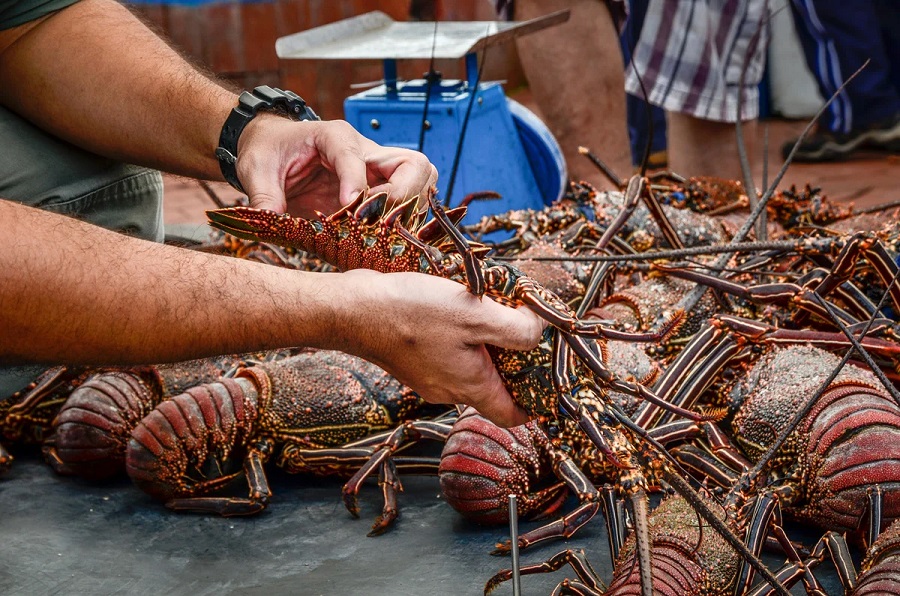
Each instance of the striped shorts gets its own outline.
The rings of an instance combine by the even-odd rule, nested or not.
[[[650,0],[643,27],[630,64],[626,72],[626,91],[638,97],[644,96],[638,76],[643,81],[648,101],[668,111],[682,113],[702,119],[724,122],[735,122],[739,106],[742,120],[756,119],[759,112],[758,85],[763,75],[768,37],[768,0]]]

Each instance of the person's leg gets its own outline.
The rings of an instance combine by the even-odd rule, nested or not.
[[[0,106],[0,199],[10,200],[82,219],[103,226],[160,242],[163,238],[162,213],[162,181],[159,172],[116,162],[90,154],[47,134]],[[45,366],[8,367],[0,366],[0,400],[23,388],[40,374]]]
[[[889,57],[890,45],[883,36],[882,17],[874,0],[860,0],[849,11],[845,4],[830,0],[795,0],[792,4],[798,36],[802,43],[807,63],[816,79],[823,97],[831,98],[843,83],[868,60],[868,64],[835,98],[819,122],[817,131],[799,146],[797,159],[813,161],[844,158],[858,148],[868,146],[900,151],[900,94],[893,81],[895,67]],[[793,147],[793,141],[782,147],[785,154]],[[884,13],[890,15],[893,9],[888,6]]]
[[[636,73],[643,78],[649,101],[667,110],[669,164],[671,169],[685,176],[717,176],[742,180],[734,123],[739,118],[744,122],[745,138],[748,143],[753,139],[758,110],[758,85],[763,73],[765,50],[768,38],[766,0],[727,0],[720,2],[705,0],[651,0],[631,67],[627,72],[626,90],[634,95],[642,92]],[[748,145],[748,156],[752,164],[753,149]]]
[[[668,137],[668,154],[669,168],[674,172],[684,175],[696,175],[711,176],[729,179],[743,180],[739,157],[734,123],[720,122],[702,119],[678,112],[668,111],[667,115]],[[743,121],[743,132],[749,163],[753,162],[757,124],[757,120]]]
[[[588,159],[578,153],[579,145],[587,146],[622,178],[629,176],[632,170],[630,147],[626,123],[623,63],[617,31],[606,3],[598,0],[516,0],[514,7],[515,20],[525,20],[566,8],[571,8],[571,16],[566,23],[517,39],[518,53],[531,90],[543,118],[559,142],[567,162],[570,177],[586,180],[604,189],[614,188]]]
[[[667,166],[666,147],[666,116],[664,110],[645,101],[643,97],[627,93],[626,98],[627,120],[632,153],[633,166],[640,167],[649,143],[650,158],[648,164],[650,168],[662,168]],[[629,14],[620,38],[620,42],[625,63],[630,63],[632,53],[637,44],[648,6],[648,0],[632,0],[629,4]]]
[[[90,153],[49,135],[5,108],[0,107],[0,184],[0,198],[79,218],[104,227],[155,241],[162,241],[164,232],[162,222],[162,179],[158,171],[116,162]]]

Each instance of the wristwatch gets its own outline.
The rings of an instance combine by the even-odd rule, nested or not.
[[[245,91],[240,94],[238,105],[231,112],[225,122],[220,134],[219,145],[215,151],[224,177],[230,185],[241,192],[245,192],[237,176],[236,168],[238,139],[246,125],[261,111],[272,111],[282,114],[295,121],[320,119],[301,97],[295,93],[264,85],[256,87],[252,92]]]

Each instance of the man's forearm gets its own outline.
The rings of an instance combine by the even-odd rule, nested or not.
[[[303,345],[326,347],[338,340],[335,301],[347,289],[339,287],[341,275],[306,273],[166,246],[131,238],[71,219],[0,200],[0,329],[0,360],[4,363],[140,363],[181,360],[208,355]]]
[[[203,76],[122,6],[112,0],[83,0],[36,23],[0,32],[0,102],[52,133],[93,152],[113,158],[190,176],[213,179],[221,177],[214,153],[222,123],[236,103],[236,95]]]

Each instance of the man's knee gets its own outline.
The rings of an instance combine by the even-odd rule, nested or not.
[[[156,170],[125,164],[118,164],[107,173],[106,181],[85,193],[59,200],[49,200],[35,206],[48,210],[73,217],[107,228],[145,239],[159,242],[163,241],[163,183],[161,174]]]
[[[105,227],[153,240],[162,240],[162,179],[158,172],[141,167],[117,162],[80,149],[45,132],[7,109],[0,107],[0,142],[5,147],[0,162],[0,197],[85,220]]]

